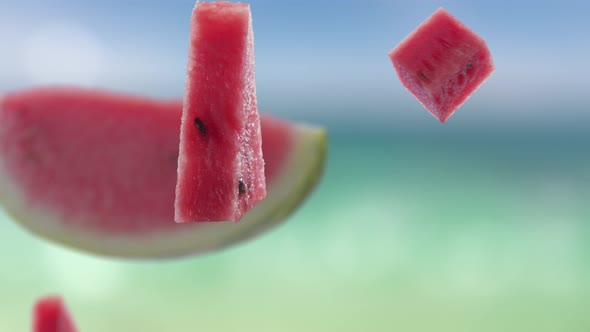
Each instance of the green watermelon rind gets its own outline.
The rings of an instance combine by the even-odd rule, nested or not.
[[[235,237],[230,238],[220,246],[223,247],[229,244],[241,242],[254,237],[281,224],[303,204],[316,187],[324,171],[328,153],[328,136],[326,130],[316,130],[318,132],[308,138],[308,144],[317,144],[318,154],[318,158],[316,162],[310,165],[309,174],[313,175],[303,179],[293,191],[293,200],[285,203],[275,210],[273,216],[258,224],[259,227],[250,229],[246,232],[241,233]]]
[[[294,146],[284,163],[282,168],[267,186],[268,196],[244,216],[240,222],[177,224],[170,220],[174,225],[168,230],[156,233],[131,235],[120,235],[94,232],[72,225],[66,227],[62,223],[51,220],[52,216],[41,211],[28,211],[22,200],[17,197],[18,191],[0,169],[0,202],[4,207],[8,215],[24,228],[34,235],[70,248],[101,256],[135,259],[153,259],[178,257],[208,253],[241,243],[265,232],[286,221],[291,214],[296,211],[315,188],[324,171],[328,150],[328,136],[325,129],[301,124],[294,124],[295,128]]]

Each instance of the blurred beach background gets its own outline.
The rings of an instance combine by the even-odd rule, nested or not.
[[[96,257],[66,249],[31,236],[0,213],[0,331],[29,331],[31,305],[37,297],[48,294],[63,294],[82,332],[176,331],[243,332],[339,331],[560,332],[590,331],[590,65],[590,3],[581,1],[412,1],[384,0],[311,2],[251,0],[256,44],[257,85],[260,109],[288,119],[325,125],[330,131],[330,156],[324,179],[305,205],[282,226],[249,242],[215,254],[164,262],[133,262]],[[192,0],[148,1],[0,0],[0,92],[54,83],[97,87],[165,98],[181,98],[183,91]],[[387,56],[388,51],[441,5],[488,41],[497,72],[442,126],[400,84]]]

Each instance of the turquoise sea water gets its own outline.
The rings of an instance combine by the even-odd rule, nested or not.
[[[331,131],[331,151],[325,178],[308,202],[284,225],[255,240],[212,255],[172,261],[142,263],[99,258],[61,248],[29,235],[2,215],[0,219],[0,331],[28,331],[30,308],[35,298],[50,293],[63,294],[82,331],[94,332],[163,331],[323,331],[589,331],[590,279],[590,205],[590,154],[587,149],[588,136],[581,131],[495,131],[411,130],[367,133],[337,128]]]

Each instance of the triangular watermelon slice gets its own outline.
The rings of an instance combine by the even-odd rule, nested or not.
[[[175,222],[239,221],[245,213],[265,198],[266,192],[260,123],[257,105],[254,62],[254,40],[250,8],[249,4],[228,1],[206,2],[198,1],[194,9],[192,18],[187,80],[184,99],[181,129],[175,208]]]
[[[78,331],[61,297],[57,296],[49,296],[37,300],[33,308],[32,332],[76,332]]]
[[[140,258],[167,257],[200,253],[230,245],[260,233],[282,221],[297,208],[314,187],[323,172],[327,151],[327,136],[325,130],[310,126],[285,122],[266,115],[261,117],[263,151],[266,163],[267,198],[245,215],[239,223],[210,223],[176,224],[174,220],[174,207],[180,120],[182,101],[159,101],[104,92],[64,88],[46,88],[7,94],[0,102],[0,201],[15,220],[34,233],[51,240],[95,254]]]

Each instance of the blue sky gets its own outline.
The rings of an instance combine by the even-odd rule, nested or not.
[[[443,6],[485,39],[492,52],[498,70],[453,117],[463,116],[466,123],[502,123],[508,121],[549,123],[565,118],[569,123],[581,118],[590,119],[588,110],[590,79],[590,37],[586,36],[590,28],[590,3],[581,1],[405,1],[393,0],[335,1],[318,0],[313,2],[252,0],[256,44],[258,93],[261,107],[293,118],[351,122],[359,121],[359,114],[368,121],[394,121],[399,124],[430,121],[429,116],[399,82],[387,57],[387,52],[437,8]],[[4,46],[0,56],[0,91],[54,82],[95,86],[163,97],[178,97],[182,95],[191,11],[195,0],[121,0],[85,1],[63,0],[1,0],[0,5],[0,41]]]

